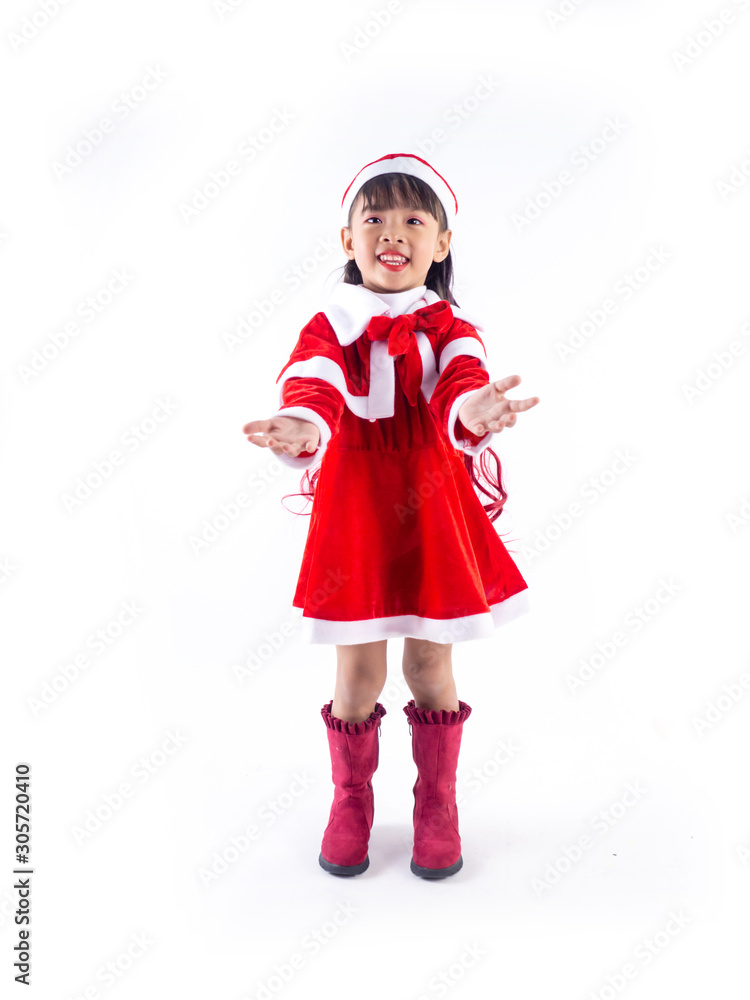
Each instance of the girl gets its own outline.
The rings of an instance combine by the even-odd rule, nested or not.
[[[515,424],[517,414],[537,404],[538,397],[510,401],[505,394],[522,381],[515,375],[490,383],[480,325],[463,313],[452,296],[451,229],[458,207],[452,188],[426,161],[412,154],[389,154],[364,166],[343,193],[341,240],[349,263],[326,304],[306,325],[280,377],[280,409],[268,419],[251,421],[242,428],[248,440],[305,472],[314,503],[293,605],[307,642],[336,644],[337,673],[334,697],[322,709],[331,756],[334,797],[318,860],[324,871],[349,876],[366,871],[374,810],[372,778],[378,763],[378,740],[384,708],[377,700],[386,682],[387,638],[404,637],[403,672],[413,697],[405,707],[418,774],[414,789],[412,873],[442,879],[463,867],[455,797],[455,780],[463,724],[473,709],[458,699],[451,664],[452,642],[489,636],[497,626],[527,611],[527,585],[490,522],[499,515],[506,496],[499,475],[489,483],[499,491],[496,500],[484,508],[473,486],[492,496],[474,475],[473,460],[487,449],[493,435]]]

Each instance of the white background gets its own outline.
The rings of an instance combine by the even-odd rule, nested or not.
[[[0,981],[9,996],[14,973],[13,772],[19,760],[32,765],[32,990],[40,998],[346,996],[570,998],[735,995],[746,941],[750,810],[747,799],[747,566],[750,508],[747,369],[750,134],[746,112],[749,7],[695,0],[452,2],[401,0],[378,25],[386,2],[239,3],[70,0],[64,5],[11,1],[2,8],[2,290],[2,820],[0,864]],[[400,641],[391,642],[369,871],[354,880],[333,879],[316,862],[333,790],[321,706],[333,696],[335,649],[284,636],[308,523],[280,503],[299,488],[299,475],[244,439],[241,425],[276,410],[276,377],[345,258],[338,245],[340,195],[361,165],[388,152],[419,152],[447,177],[460,201],[453,243],[459,305],[482,320],[492,377],[523,376],[515,395],[540,395],[541,403],[495,440],[511,497],[497,526],[529,584],[532,612],[485,639],[453,646],[458,696],[472,706],[458,767],[464,870],[435,884],[409,873],[413,778]],[[64,499],[116,449],[124,458],[83,501]],[[609,297],[618,308],[562,357],[560,348]],[[226,336],[276,293],[276,303],[232,350]],[[241,169],[222,189],[209,183],[234,158]],[[233,518],[221,518],[242,492],[253,500]],[[92,295],[100,309],[88,323],[78,309]],[[595,654],[619,632],[624,639],[611,657]],[[118,270],[130,276],[114,295],[105,290]],[[260,137],[254,157],[240,155],[246,137]],[[594,659],[587,678],[573,690],[569,679]],[[205,188],[205,208],[184,213]],[[195,551],[212,522],[222,529]],[[295,289],[289,269],[308,268]]]

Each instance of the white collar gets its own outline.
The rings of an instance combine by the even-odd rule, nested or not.
[[[341,346],[345,346],[357,340],[364,332],[371,317],[390,314],[390,306],[385,300],[361,284],[355,285],[339,281],[332,289],[323,311],[334,330]],[[421,296],[406,312],[412,312],[421,307],[422,302],[429,306],[441,299],[433,289],[426,289]],[[483,325],[461,309],[451,304],[451,309],[454,316],[468,323],[481,333],[484,329]]]
[[[391,308],[389,303],[361,284],[353,284],[338,282],[333,288],[323,311],[334,330],[340,345],[345,346],[357,340],[364,332],[372,317],[390,314]],[[412,312],[424,303],[430,305],[440,300],[436,292],[427,288],[422,294],[415,288],[417,297],[408,312]]]
[[[426,290],[426,286],[422,285],[404,291],[387,293],[388,292],[376,292],[375,294],[387,304],[392,317],[412,312],[419,308],[423,307],[427,303],[423,296]]]

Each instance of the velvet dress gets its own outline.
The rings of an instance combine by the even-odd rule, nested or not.
[[[465,467],[462,451],[477,457],[496,435],[473,436],[456,416],[463,401],[489,380],[479,325],[424,286],[399,293],[375,293],[361,285],[337,284],[325,307],[304,328],[289,361],[280,374],[280,407],[274,416],[295,416],[315,423],[322,437],[316,452],[279,458],[291,467],[319,471],[301,567],[292,602],[292,614],[301,621],[303,639],[313,643],[351,644],[407,636],[449,643],[490,636],[496,627],[528,611],[527,585],[485,511]]]

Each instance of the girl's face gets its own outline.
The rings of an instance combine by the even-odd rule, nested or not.
[[[405,207],[377,210],[365,210],[362,196],[358,195],[353,208],[351,228],[343,227],[341,231],[342,244],[347,257],[356,261],[362,276],[364,286],[375,292],[394,292],[403,291],[425,284],[427,274],[433,261],[442,261],[448,255],[451,236],[450,229],[440,235],[437,219],[422,209]]]

